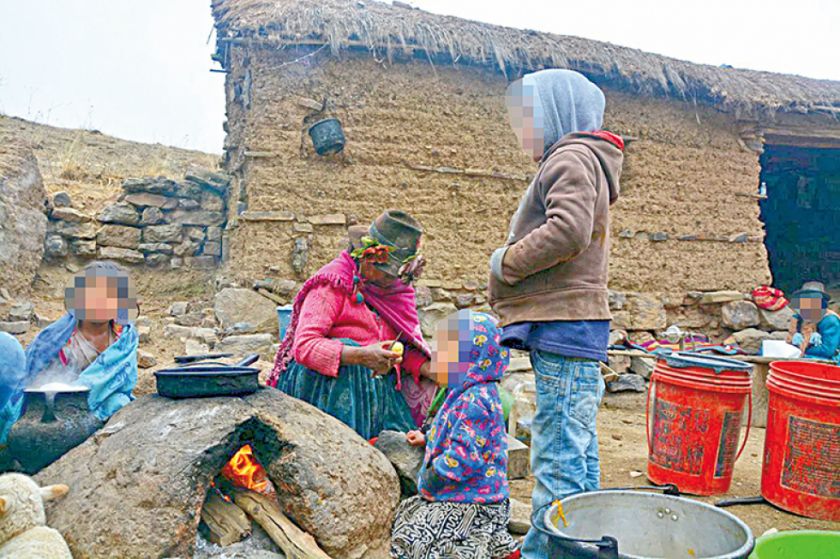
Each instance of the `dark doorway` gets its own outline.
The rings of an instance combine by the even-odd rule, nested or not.
[[[789,293],[801,286],[804,281],[815,280],[824,282],[831,290],[840,291],[840,149],[807,148],[776,145],[767,145],[761,157],[761,181],[766,187],[767,198],[761,201],[761,216],[766,228],[766,243],[775,286]]]

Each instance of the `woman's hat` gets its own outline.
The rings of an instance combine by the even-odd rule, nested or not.
[[[369,227],[361,226],[352,226],[348,230],[352,250],[357,250],[365,247],[365,238],[371,239],[378,244],[393,248],[388,253],[387,262],[377,263],[377,268],[394,277],[398,277],[401,268],[417,256],[423,231],[422,227],[419,222],[407,213],[399,210],[385,210]]]
[[[802,288],[793,293],[793,299],[796,300],[802,297],[809,297],[820,296],[826,304],[832,299],[827,292],[823,283],[816,281],[808,281],[803,284]]]

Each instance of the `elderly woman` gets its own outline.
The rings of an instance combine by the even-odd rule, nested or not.
[[[796,312],[789,328],[788,342],[800,348],[804,356],[829,360],[837,360],[840,356],[840,317],[833,311],[828,309],[830,298],[822,283],[815,281],[805,282],[802,288],[794,293],[792,299],[792,306]]]
[[[423,259],[419,252],[422,229],[419,223],[407,213],[391,210],[379,216],[369,227],[350,227],[350,247],[308,280],[295,299],[289,328],[277,354],[274,367],[268,383],[290,395],[308,402],[345,423],[367,440],[384,430],[408,431],[420,425],[424,420],[435,391],[435,384],[427,379],[431,353],[421,334],[412,280],[422,269]]]
[[[137,356],[138,336],[130,321],[136,311],[136,303],[127,273],[114,263],[97,261],[90,264],[74,278],[73,285],[67,288],[65,294],[66,314],[39,333],[26,350],[24,367],[7,367],[0,376],[0,444],[5,441],[12,426],[20,416],[23,406],[23,391],[27,388],[39,388],[55,383],[89,388],[88,405],[91,412],[103,422],[134,398],[131,392],[137,381]]]

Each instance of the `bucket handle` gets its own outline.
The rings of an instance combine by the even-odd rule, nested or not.
[[[619,559],[618,544],[618,540],[612,536],[604,535],[598,540],[593,539],[575,538],[556,534],[549,531],[545,526],[550,508],[552,504],[547,504],[533,513],[531,523],[534,528],[548,538],[573,543],[583,543],[595,545],[598,549],[598,559]]]
[[[652,451],[650,428],[651,419],[650,416],[650,407],[651,393],[655,390],[656,376],[655,374],[651,376],[650,386],[647,392],[646,405],[646,433],[648,456]],[[752,412],[753,408],[752,391],[751,389],[748,395],[748,405],[747,426],[745,436],[733,463],[737,462],[745,449],[751,429]]]

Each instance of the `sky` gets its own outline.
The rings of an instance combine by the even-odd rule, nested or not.
[[[0,113],[63,127],[95,129],[118,137],[220,153],[224,140],[224,74],[211,73],[213,44],[209,0],[0,0]],[[660,0],[601,0],[597,2],[529,0],[413,0],[409,3],[428,11],[509,26],[596,39],[696,62],[796,74],[817,78],[840,80],[840,0],[707,0],[700,2],[679,2]]]

